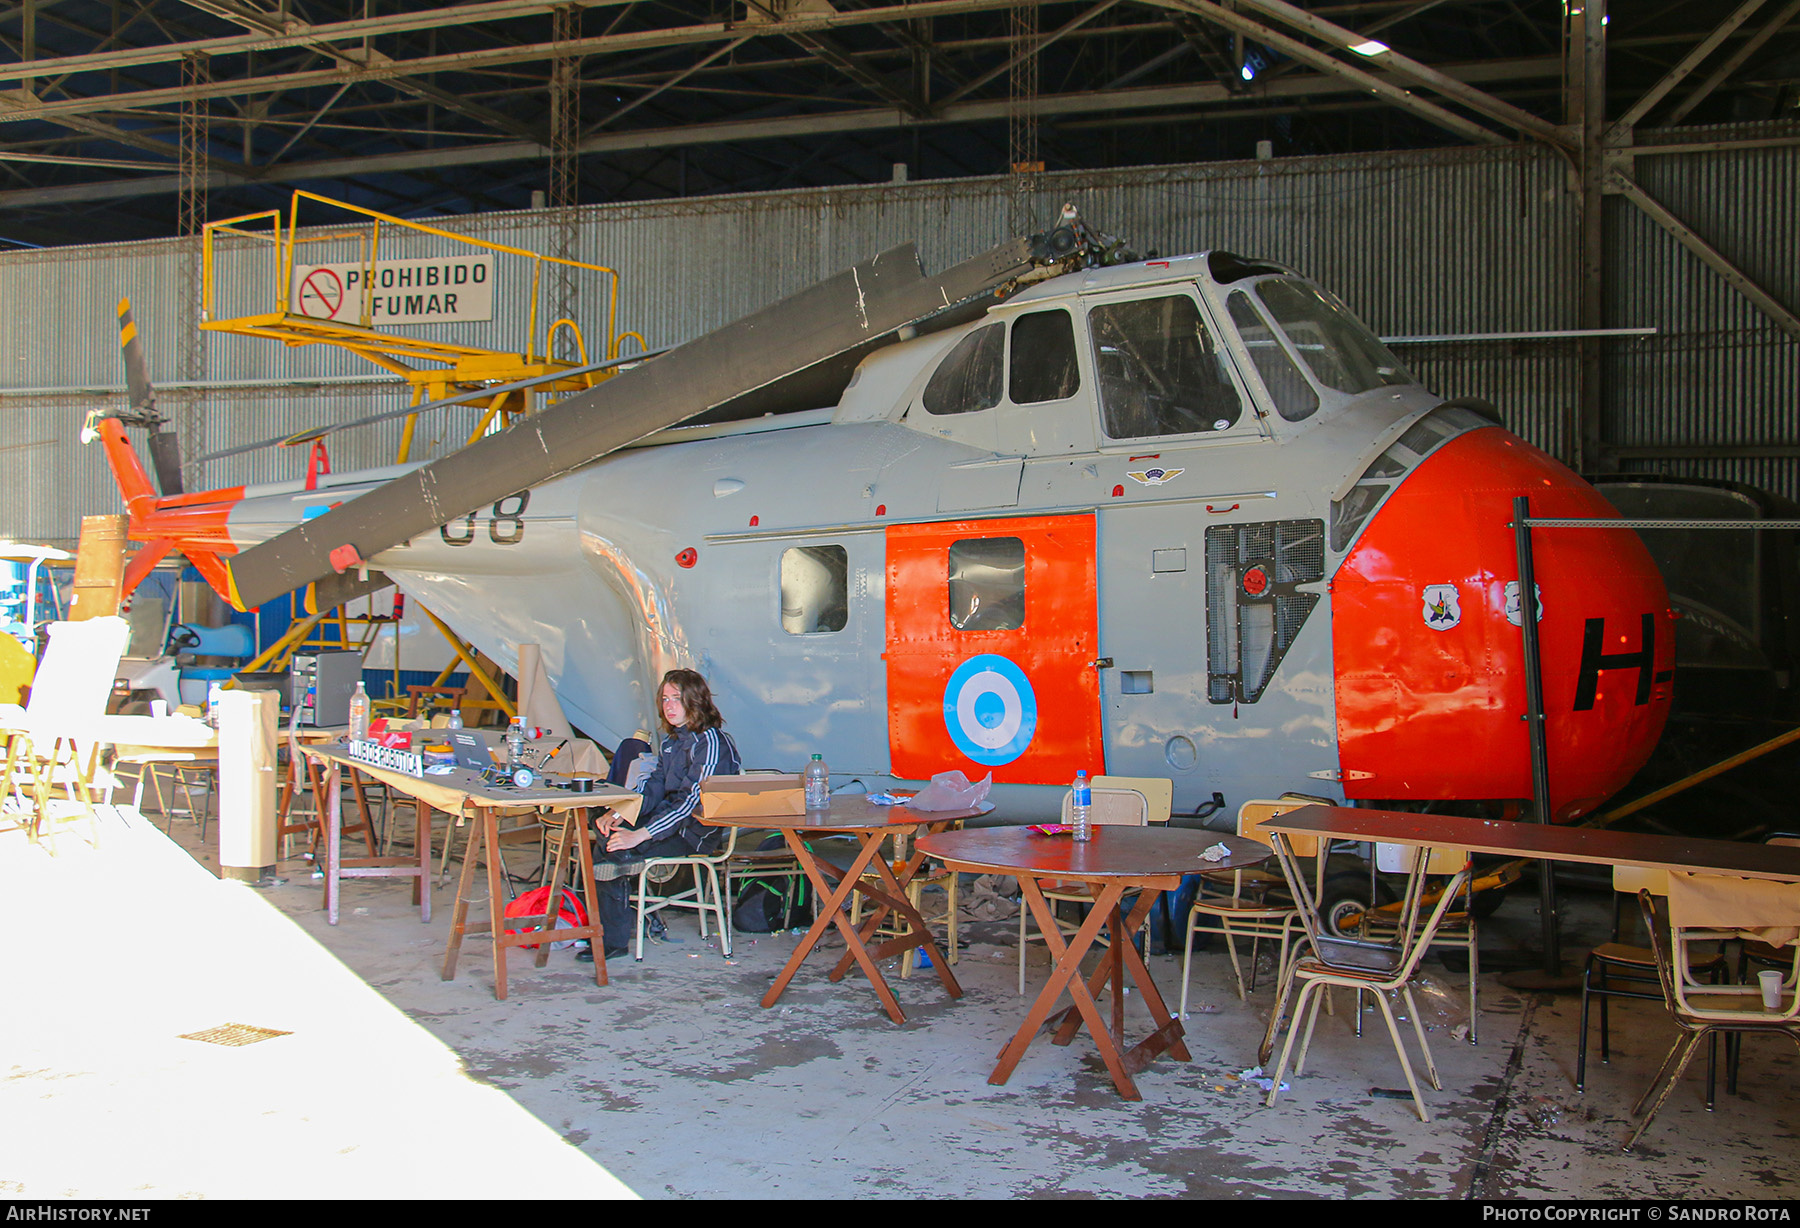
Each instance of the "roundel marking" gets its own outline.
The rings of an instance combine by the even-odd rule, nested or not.
[[[981,654],[963,661],[949,677],[944,694],[944,721],[955,747],[972,760],[989,767],[1013,762],[1028,749],[1036,730],[1038,712],[1034,691],[1025,673],[1012,660],[997,654]]]

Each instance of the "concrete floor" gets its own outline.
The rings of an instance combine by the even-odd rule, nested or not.
[[[1267,985],[1240,1004],[1222,951],[1197,954],[1186,1065],[1162,1058],[1137,1077],[1143,1101],[1121,1102],[1089,1046],[1035,1043],[1005,1087],[985,1079],[1028,1004],[1015,993],[1014,921],[978,923],[956,969],[966,997],[952,1003],[927,972],[898,986],[909,1022],[893,1026],[856,975],[835,986],[810,964],[772,1011],[757,1004],[796,939],[741,935],[729,960],[683,916],[642,963],[615,960],[605,989],[565,950],[541,971],[513,952],[508,1002],[495,1002],[486,947],[468,944],[455,982],[438,979],[454,887],[439,888],[434,922],[422,926],[402,883],[347,883],[341,925],[327,926],[308,864],[283,862],[284,885],[257,889],[218,880],[190,822],[177,819],[172,840],[128,808],[107,815],[98,852],[64,835],[53,858],[15,834],[0,836],[0,913],[7,935],[0,1026],[0,1198],[566,1197],[988,1198],[1069,1197],[1794,1198],[1800,1191],[1794,1136],[1800,1117],[1795,1048],[1766,1038],[1747,1043],[1742,1093],[1704,1112],[1699,1062],[1633,1155],[1621,1155],[1629,1105],[1647,1084],[1673,1033],[1658,1005],[1617,1005],[1612,1065],[1593,1064],[1585,1097],[1572,1087],[1579,996],[1519,996],[1484,978],[1479,1047],[1451,1038],[1466,1012],[1457,977],[1432,964],[1428,1023],[1445,1090],[1426,1092],[1434,1120],[1419,1123],[1409,1102],[1370,1095],[1405,1083],[1376,1015],[1359,1041],[1344,1018],[1321,1020],[1309,1066],[1271,1110],[1238,1074],[1252,1064],[1271,998]],[[182,1034],[233,1022],[289,1033],[237,1048],[182,1039]],[[1489,926],[1485,947],[1534,927],[1533,900],[1512,899]],[[1153,956],[1150,967],[1171,1003],[1179,993],[1180,961]],[[1592,898],[1570,908],[1592,920],[1602,909]]]

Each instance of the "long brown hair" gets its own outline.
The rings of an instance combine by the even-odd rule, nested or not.
[[[666,673],[657,689],[657,702],[658,718],[665,733],[674,733],[662,709],[662,690],[672,684],[677,690],[687,715],[686,728],[696,732],[722,727],[725,722],[714,703],[708,683],[700,673],[685,669],[673,669]]]

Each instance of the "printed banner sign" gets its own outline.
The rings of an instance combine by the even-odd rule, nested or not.
[[[353,740],[348,743],[348,755],[352,760],[373,767],[392,771],[409,776],[422,777],[424,773],[423,757],[419,751],[388,747],[372,741]]]
[[[493,256],[461,256],[430,259],[380,261],[371,266],[356,263],[295,266],[290,311],[313,318],[358,325],[367,294],[370,326],[492,320],[495,272]]]

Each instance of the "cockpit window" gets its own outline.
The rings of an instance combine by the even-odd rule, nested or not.
[[[1273,329],[1251,303],[1245,291],[1234,291],[1228,298],[1228,307],[1233,323],[1278,411],[1284,420],[1298,422],[1310,417],[1320,406],[1318,395],[1295,365]]]
[[[1104,427],[1109,438],[1137,438],[1228,430],[1242,414],[1242,401],[1192,299],[1183,294],[1094,306],[1088,314],[1094,349]]]
[[[925,408],[932,414],[945,415],[968,413],[988,409],[998,404],[1001,398],[1005,331],[1003,324],[995,323],[969,334],[947,356],[927,383],[923,396]]]
[[[1256,283],[1255,291],[1321,385],[1353,395],[1385,386],[1413,383],[1413,377],[1364,325],[1331,298],[1307,283],[1285,278],[1268,278]]]
[[[1012,345],[1009,367],[1009,396],[1014,405],[1034,404],[1066,399],[1079,391],[1080,381],[1071,316],[1066,310],[1056,309],[1020,315],[1012,324]]]

